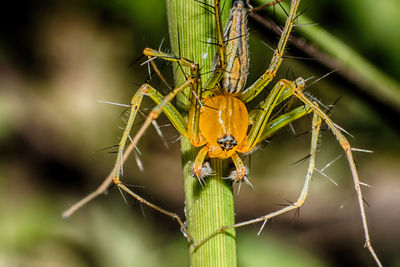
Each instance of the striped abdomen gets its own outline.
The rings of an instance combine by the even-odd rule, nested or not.
[[[242,1],[235,1],[230,12],[229,19],[224,30],[224,36],[226,47],[226,60],[227,64],[225,72],[222,79],[222,86],[224,91],[237,96],[242,90],[246,83],[249,62],[247,38],[247,25],[246,10]]]

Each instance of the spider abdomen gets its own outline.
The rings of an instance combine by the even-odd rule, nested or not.
[[[207,141],[207,144],[209,148],[209,156],[212,158],[220,158],[222,159],[230,157],[236,150],[238,146],[245,140],[249,122],[247,110],[243,102],[241,102],[238,98],[231,96],[218,95],[204,101],[199,121],[199,128],[202,135]]]

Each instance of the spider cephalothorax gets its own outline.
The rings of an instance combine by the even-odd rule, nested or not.
[[[248,113],[244,104],[238,99],[232,96],[227,96],[219,95],[206,100],[200,114],[199,125],[200,133],[205,140],[208,151],[210,157],[215,158],[229,158],[237,150],[238,146],[244,141],[248,127]]]

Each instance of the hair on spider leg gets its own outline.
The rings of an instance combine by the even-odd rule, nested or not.
[[[156,120],[154,120],[151,122],[157,133],[163,142],[164,146],[168,149],[169,147],[168,143],[167,143],[165,138]]]
[[[147,83],[151,80],[152,76],[155,72],[154,69],[153,72],[152,70],[144,81],[144,82],[140,84],[136,84],[139,86],[140,86],[145,83]]]
[[[170,123],[166,123],[168,124],[158,125],[159,128],[164,128],[172,126],[172,124]]]
[[[368,206],[366,207],[372,207],[370,205],[364,196],[362,198],[364,203]]]
[[[156,131],[158,135],[161,139],[164,145],[167,149],[169,148],[168,143],[167,143],[161,130],[160,129],[156,120],[152,120],[151,123]],[[138,110],[138,114],[143,118],[146,119],[147,116],[140,110]]]
[[[308,8],[309,7],[306,7],[301,11],[293,18],[292,22],[293,22],[301,16],[307,12]]]
[[[125,104],[123,104],[115,102],[106,101],[100,100],[95,101],[98,103],[102,103],[107,104],[118,106],[130,108],[132,106]]]
[[[202,5],[199,6],[201,7],[212,14],[212,15],[216,15],[215,14],[214,10],[213,12],[214,6],[209,4],[205,2],[203,2],[199,0],[193,0],[196,2]],[[211,9],[211,10],[209,9],[210,7]]]
[[[329,107],[322,102],[322,101],[315,97],[309,92],[308,91],[304,91],[304,95],[308,98],[314,102],[315,102],[326,111],[327,110],[329,110]]]
[[[368,153],[374,153],[374,151],[365,149],[357,148],[351,148],[351,151],[359,152]]]
[[[108,146],[97,150],[92,153],[96,153],[111,149],[111,148],[115,148],[119,146],[119,144],[115,144],[115,145]]]
[[[327,115],[330,116],[333,114],[333,111],[336,105],[342,98],[342,96],[340,96],[331,104],[327,105],[328,109],[326,112]]]
[[[292,123],[289,123],[288,125],[290,129],[294,136],[296,136],[297,133]]]
[[[210,70],[212,71],[208,71],[199,73],[199,77],[200,76],[212,73],[214,71]]]
[[[290,165],[294,165],[301,164],[311,157],[311,154],[309,154],[300,159],[290,164]]]
[[[155,56],[149,58],[148,59],[140,64],[140,66],[144,66],[144,65],[149,63],[154,60],[158,58]]]
[[[289,15],[287,11],[285,9],[280,2],[277,2],[277,3],[286,15],[288,18],[289,16]]]
[[[273,52],[275,52],[275,49],[273,48],[265,42],[264,41],[260,41]]]
[[[363,182],[359,182],[359,184],[369,188],[375,188],[371,185]]]
[[[312,61],[316,61],[316,59],[311,57],[307,57],[291,56],[285,55],[283,56],[282,57],[282,58],[289,59],[304,60]]]
[[[334,73],[338,70],[336,69],[333,70],[323,75],[311,83],[307,85],[306,85],[305,89],[310,88],[311,86],[325,78]]]
[[[128,202],[121,188],[117,186],[118,190],[119,190],[122,197],[124,201],[128,208],[129,206]]]
[[[163,37],[158,48],[158,52],[159,50],[160,52],[165,39]]]
[[[141,151],[139,149],[137,145],[135,145],[135,149],[138,154],[141,155]],[[133,142],[133,141],[132,137],[128,134],[128,137],[131,142],[132,144]]]
[[[300,24],[293,24],[292,27],[298,27],[313,26],[318,26],[321,24],[319,23],[304,23]]]
[[[135,160],[140,171],[143,172],[144,172],[144,169],[143,164],[139,156],[139,154],[136,150],[133,152],[135,159]]]
[[[157,76],[157,80],[159,83],[161,79],[161,84],[165,85],[162,87],[163,89],[162,91],[160,90],[162,94],[167,94],[173,91],[173,86],[169,85],[169,84],[162,74],[161,74],[164,70],[167,63],[169,62],[163,61],[160,68],[159,67],[158,73],[156,70]],[[158,69],[154,62],[153,65],[152,63],[153,68],[157,68]],[[164,89],[166,88],[167,90]]]
[[[293,205],[295,202],[288,199],[282,196],[280,197],[288,203],[276,203],[273,205],[277,206],[280,206],[285,207]]]
[[[179,141],[182,137],[182,135],[179,135],[175,140],[171,141],[171,143],[175,143]]]
[[[204,106],[201,100],[194,90],[191,90],[193,95],[195,96],[196,100],[199,104],[201,107],[205,107]]]
[[[207,38],[208,39],[206,40],[211,39],[217,40],[218,39],[214,36],[208,35],[202,35],[203,38]]]
[[[332,165],[334,163],[343,156],[343,153],[341,153],[331,161],[328,163],[322,168],[321,169],[320,171],[322,172]]]
[[[322,171],[316,168],[313,169],[316,171],[324,177],[328,179],[330,181],[336,186],[338,186],[338,184],[335,180],[331,178],[326,174]]]
[[[337,124],[335,123],[332,124],[338,129],[345,134],[346,134],[352,138],[355,139],[355,137],[343,128]]]
[[[273,218],[268,218],[270,219],[265,219],[262,224],[257,234],[259,236],[265,227],[266,225],[268,229],[269,226],[270,228],[273,220]]]
[[[142,53],[139,53],[141,54],[128,65],[128,68],[130,68],[136,64],[138,62],[144,57],[146,56]]]
[[[295,211],[292,218],[292,225],[293,225],[295,224],[298,219],[299,221],[300,215],[300,208],[302,207],[297,207],[295,210]]]
[[[259,31],[252,31],[250,32],[251,31],[247,32],[246,33],[236,37],[224,40],[225,44],[226,43],[233,41],[237,39],[239,39],[245,36],[247,37],[250,36],[250,33],[253,34]]]
[[[225,0],[224,0],[221,10],[221,15],[223,12],[227,1]],[[222,0],[220,0],[220,1],[221,1]]]

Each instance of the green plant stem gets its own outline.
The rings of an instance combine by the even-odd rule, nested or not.
[[[211,167],[216,174],[205,179],[206,183],[203,188],[191,174],[191,166],[199,150],[190,144],[188,139],[182,137],[181,144],[184,180],[185,186],[186,216],[189,231],[196,242],[200,241],[220,227],[234,223],[234,202],[232,189],[230,181],[222,178],[228,176],[228,162],[217,159],[211,161]],[[167,7],[171,44],[173,53],[187,58],[199,64],[201,69],[203,84],[209,76],[216,49],[216,46],[207,44],[207,42],[215,42],[215,39],[208,39],[216,36],[214,16],[202,8],[199,2],[185,0],[167,0]],[[192,267],[205,266],[236,266],[236,248],[235,231],[232,229],[218,235],[195,250],[190,246],[190,259]],[[177,105],[182,113],[187,114],[189,103],[190,89],[177,97]],[[186,79],[179,67],[174,65],[175,86],[180,84]],[[222,21],[226,20],[231,2],[226,0]],[[207,4],[214,5],[213,1],[207,0]]]

